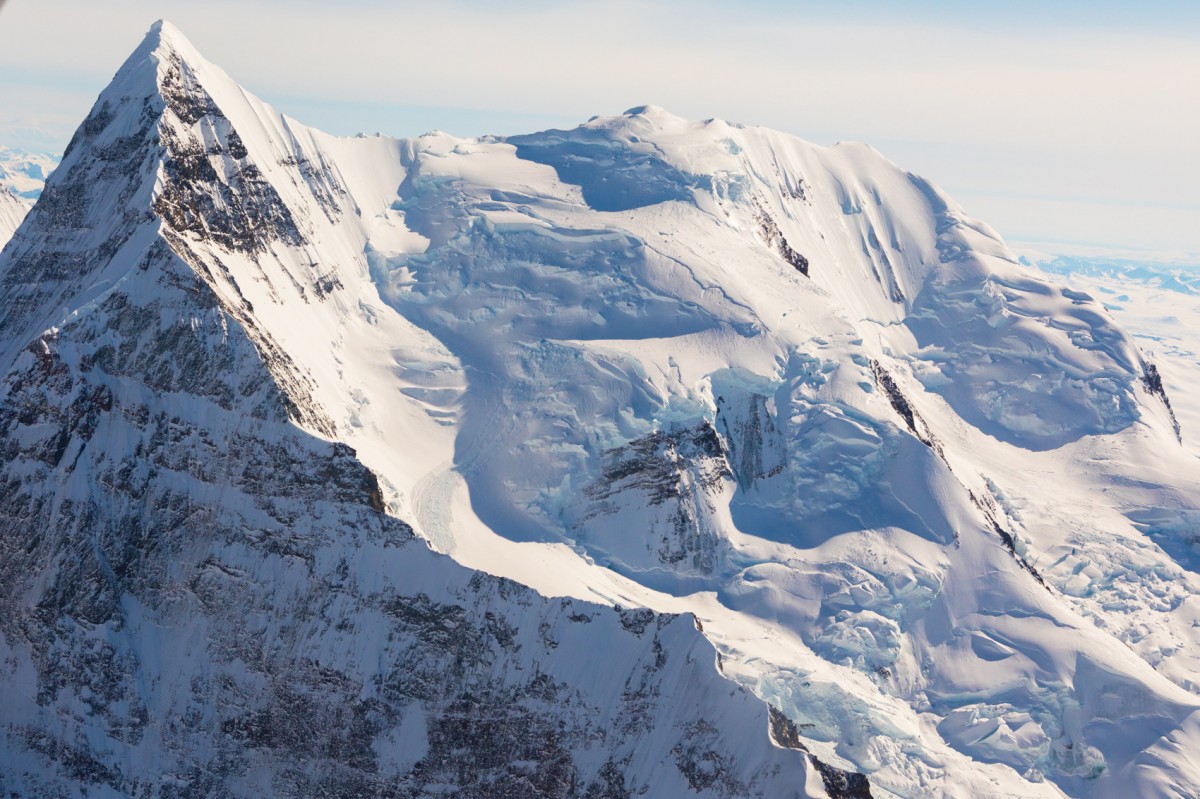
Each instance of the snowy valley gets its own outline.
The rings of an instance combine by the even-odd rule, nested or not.
[[[0,711],[0,791],[23,796],[306,796],[1103,797],[1200,795],[1200,450],[1200,412],[1178,358],[1118,325],[1099,286],[1056,286],[937,188],[859,143],[822,147],[767,129],[680,118],[651,105],[563,129],[510,137],[335,138],[279,114],[203,58],[170,23],[158,23],[94,105],[36,203],[0,254],[0,659],[10,699]]]

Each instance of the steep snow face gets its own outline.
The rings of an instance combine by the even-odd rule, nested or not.
[[[170,26],[159,25],[102,96],[18,239],[0,258],[5,356],[1,397],[0,628],[6,702],[1,712],[0,788],[20,796],[432,796],[451,790],[473,796],[867,796],[865,780],[806,755],[791,723],[718,673],[718,655],[689,617],[541,597],[526,587],[465,568],[432,550],[386,508],[381,482],[336,435],[339,424],[316,397],[314,375],[284,334],[356,313],[371,324],[362,232],[333,236],[359,210],[317,139],[242,93],[196,55]],[[268,328],[272,303],[302,317],[290,327]],[[420,336],[375,319],[394,346]]]
[[[531,710],[524,681],[561,657],[554,679],[576,691],[595,677],[567,620],[536,615],[558,606],[519,590],[521,611],[484,599],[493,579],[471,578],[408,541],[396,518],[461,563],[561,596],[698,616],[728,675],[770,702],[775,741],[806,746],[826,764],[814,769],[762,745],[760,705],[693,700],[680,676],[631,695],[652,721],[596,733],[569,711],[563,758],[479,744],[489,781],[513,763],[538,762],[521,790],[539,795],[781,794],[772,774],[806,791],[864,795],[865,784],[834,769],[866,771],[875,796],[1107,796],[1198,791],[1200,605],[1194,541],[1198,463],[1178,442],[1158,371],[1089,296],[1056,288],[1020,266],[995,234],[932,187],[859,144],[822,148],[767,130],[684,120],[650,106],[567,130],[503,139],[336,140],[275,114],[164,28],[151,36],[102,97],[40,202],[0,262],[11,481],[33,505],[10,514],[6,546],[26,605],[50,584],[63,586],[57,650],[79,658],[114,638],[161,677],[136,684],[149,719],[176,718],[188,691],[201,738],[220,726],[226,754],[253,746],[246,773],[221,760],[220,778],[244,793],[256,768],[310,756],[242,713],[287,720],[324,701],[323,730],[367,729],[376,761],[337,760],[356,746],[330,743],[323,762],[267,779],[363,778],[373,765],[409,775],[412,792],[465,779],[458,745],[479,735],[435,736],[433,718],[501,718],[537,729],[562,693]],[[10,729],[54,730],[19,745],[63,763],[61,718],[80,718],[72,740],[105,738],[105,769],[131,749],[114,730],[133,699],[116,699],[89,716],[89,667],[60,678],[64,713],[23,705]],[[497,638],[432,693],[379,694],[386,667],[442,640],[488,642],[495,616],[514,629],[515,652]],[[675,623],[642,614],[588,644],[614,656],[588,707],[627,707],[631,676],[659,651],[646,631]],[[81,623],[68,586],[101,584],[122,615]],[[38,631],[10,646],[27,685],[39,685]],[[142,469],[153,482],[151,510],[109,497]],[[67,552],[96,553],[93,580],[56,578]],[[194,674],[226,676],[242,692],[228,703],[191,686]],[[216,631],[259,642],[263,658],[234,657]],[[454,687],[486,685],[487,710],[465,712]],[[677,654],[658,636],[667,659],[715,680],[704,657]],[[380,696],[387,706],[360,726],[347,708]],[[300,696],[263,688],[277,671],[303,687]],[[130,581],[143,574],[166,586],[149,602]],[[200,661],[159,659],[167,636]],[[194,587],[209,577],[236,583],[208,596]],[[430,671],[461,655],[435,645]],[[27,518],[46,520],[28,555]],[[403,758],[438,748],[437,768]],[[194,739],[169,738],[166,751],[202,748]],[[426,598],[465,617],[425,611]],[[393,587],[402,622],[387,621]],[[726,725],[696,718],[745,713]],[[64,779],[51,763],[38,779]]]
[[[20,224],[29,210],[29,206],[23,201],[6,189],[0,187],[0,250],[6,244]]]

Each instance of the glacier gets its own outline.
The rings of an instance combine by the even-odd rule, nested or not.
[[[1144,352],[1153,353],[1165,389],[1176,402],[1173,408],[1181,429],[1183,444],[1195,453],[1200,420],[1196,417],[1197,407],[1187,399],[1196,395],[1198,361],[1192,331],[1197,323],[1197,298],[1200,294],[1200,270],[1193,259],[1167,258],[1150,254],[1134,258],[1129,254],[1098,256],[1048,256],[1035,250],[1027,250],[1022,256],[1054,279],[1096,297],[1113,316],[1135,336]]]
[[[1200,468],[1154,363],[1091,295],[1051,284],[940,190],[859,143],[820,147],[782,133],[715,120],[689,121],[650,105],[567,129],[510,137],[335,138],[280,115],[203,58],[170,23],[158,23],[103,93],[0,258],[2,660],[11,699],[0,712],[0,788],[20,795],[719,796],[1187,796],[1200,794],[1200,546]]]

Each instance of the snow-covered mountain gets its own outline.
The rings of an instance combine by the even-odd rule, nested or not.
[[[1196,259],[1174,260],[1103,256],[1046,256],[1030,251],[1030,261],[1056,281],[1077,291],[1084,291],[1096,297],[1122,326],[1132,334],[1145,353],[1153,356],[1169,396],[1176,400],[1174,409],[1181,427],[1183,444],[1200,455],[1200,404],[1192,399],[1200,395],[1200,343],[1195,332],[1200,326],[1200,263]]]
[[[39,195],[48,177],[57,165],[57,160],[47,154],[33,153],[0,146],[0,249],[5,245]]]
[[[860,144],[819,147],[779,133],[641,108],[572,129],[508,138],[337,139],[297,124],[247,93],[160,23],[104,92],[0,261],[0,433],[5,491],[0,509],[0,630],[10,699],[1,710],[0,788],[21,795],[146,795],[795,796],[1188,796],[1200,793],[1200,576],[1196,575],[1200,464],[1186,448],[1157,368],[1089,295],[1053,287],[936,188]]]
[[[44,153],[37,153],[0,146],[0,187],[6,188],[23,199],[33,201],[40,195],[46,180],[56,167],[58,162],[54,156]]]
[[[1116,284],[1133,284],[1164,291],[1172,291],[1192,297],[1200,297],[1200,263],[1181,261],[1171,262],[1136,260],[1125,257],[1091,257],[1060,255],[1039,257],[1032,262],[1043,271],[1053,275],[1068,278],[1103,280]]]
[[[29,209],[29,205],[23,200],[4,188],[0,187],[0,249],[2,249],[21,222]]]

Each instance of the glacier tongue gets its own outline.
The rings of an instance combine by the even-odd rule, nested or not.
[[[704,796],[1111,796],[1200,793],[1200,773],[1187,754],[1200,746],[1200,580],[1187,532],[1200,516],[1196,459],[1179,445],[1156,369],[1090,297],[1054,288],[1017,264],[997,235],[932,187],[862,145],[814,146],[782,134],[643,107],[567,130],[507,138],[337,139],[297,124],[247,93],[160,22],[100,97],[33,211],[0,258],[0,441],[6,452],[0,534],[5,669],[22,697],[4,710],[0,786],[20,793],[368,795]]]

